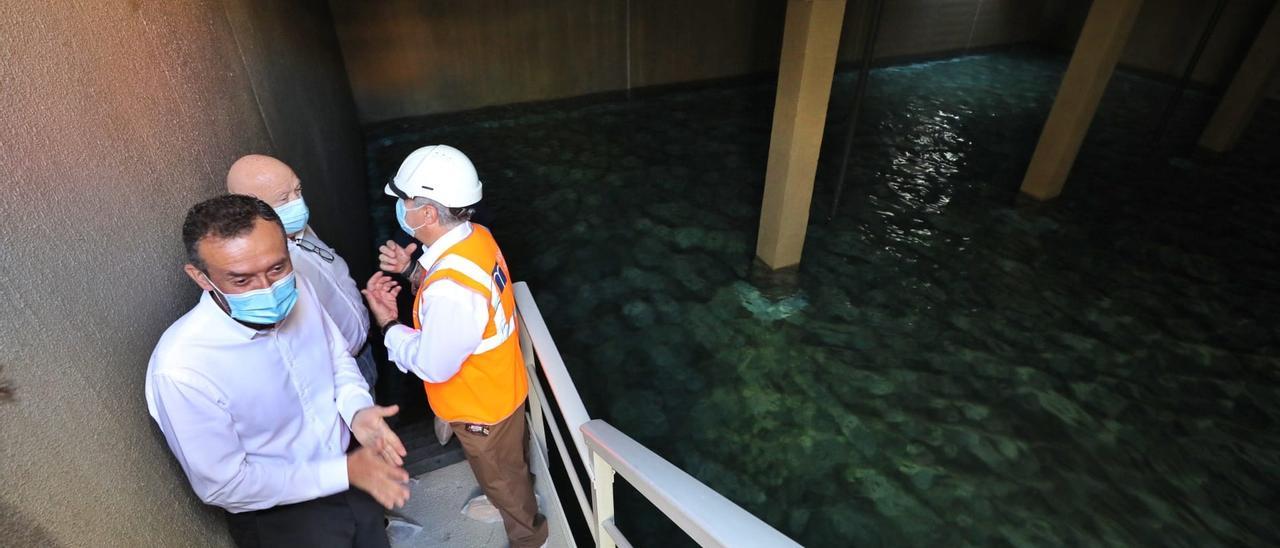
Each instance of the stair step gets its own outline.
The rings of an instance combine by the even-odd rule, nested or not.
[[[415,477],[465,460],[465,456],[456,438],[443,446],[438,443],[432,421],[421,421],[396,430],[408,453],[404,460],[404,467],[411,477]]]

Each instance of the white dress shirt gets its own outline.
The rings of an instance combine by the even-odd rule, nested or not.
[[[333,249],[322,241],[308,225],[297,237],[288,238],[290,255],[295,271],[310,283],[321,303],[343,336],[349,354],[356,356],[364,345],[369,332],[370,320],[361,294],[355,282],[351,277],[348,265]],[[299,246],[297,239],[303,239],[328,252],[333,258],[332,262],[326,261],[319,253],[306,250]]]
[[[357,410],[373,405],[368,388],[334,323],[320,306],[314,291],[304,278],[297,279],[298,298],[290,314],[275,327],[259,331],[232,320],[206,291],[194,308],[165,330],[151,357],[145,383],[147,406],[200,500],[236,513],[305,501],[344,491],[349,487],[345,456],[350,437],[349,426]]]
[[[451,379],[460,369],[462,364],[480,344],[489,319],[488,302],[476,292],[445,278],[430,285],[422,293],[418,314],[421,330],[401,325],[392,326],[384,335],[389,357],[401,371],[412,373],[428,382],[441,383]],[[427,271],[451,247],[472,234],[470,222],[464,222],[446,233],[426,249],[418,262]]]

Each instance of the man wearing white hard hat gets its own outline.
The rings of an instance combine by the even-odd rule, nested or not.
[[[401,369],[423,379],[428,401],[436,416],[450,424],[489,502],[500,511],[511,547],[538,547],[546,541],[549,527],[537,508],[526,456],[527,438],[523,409],[529,388],[516,332],[514,297],[505,260],[489,229],[469,221],[475,205],[480,201],[482,185],[471,162],[461,151],[442,144],[417,149],[408,156],[384,191],[397,199],[396,212],[401,228],[427,247],[417,262],[421,273],[413,308],[413,327],[399,325],[396,298],[401,286],[382,272],[373,274],[364,292],[375,319],[382,328],[389,358]],[[407,254],[411,252],[389,242],[383,249],[383,269],[399,273],[407,271]],[[390,248],[398,253],[388,258]]]

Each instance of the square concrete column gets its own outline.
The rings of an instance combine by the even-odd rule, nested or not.
[[[1049,200],[1060,194],[1118,60],[1122,52],[1143,0],[1095,0],[1091,7],[1039,141],[1021,186],[1022,193],[1036,200]]]
[[[1268,92],[1268,87],[1275,77],[1280,66],[1280,2],[1273,6],[1256,39],[1222,98],[1216,110],[1199,139],[1199,147],[1217,153],[1227,152],[1234,146]]]
[[[819,152],[822,139],[846,0],[789,0],[787,9],[757,249],[757,256],[773,270],[794,266],[799,263],[807,225]]]

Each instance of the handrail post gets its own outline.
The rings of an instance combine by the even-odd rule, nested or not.
[[[613,485],[615,474],[615,470],[600,454],[592,452],[593,466],[595,473],[593,484],[593,503],[595,516],[596,548],[616,548],[617,545],[605,526],[606,522],[614,518],[614,508]]]

